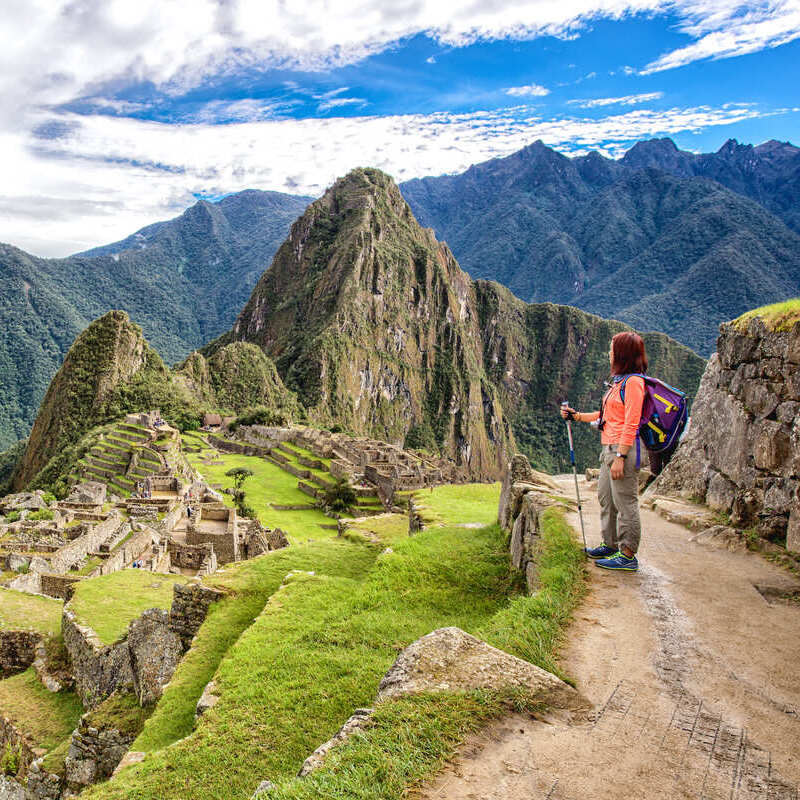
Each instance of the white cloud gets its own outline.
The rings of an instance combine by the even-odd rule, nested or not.
[[[612,105],[634,105],[659,99],[663,97],[664,92],[655,92],[615,97],[587,99],[575,99],[566,101],[568,104],[577,106],[584,109],[609,106]]]
[[[766,115],[754,106],[730,105],[721,108],[701,107],[656,111],[642,108],[598,119],[542,119],[529,107],[477,113],[286,119],[216,125],[200,124],[171,125],[124,118],[65,114],[37,118],[39,126],[56,126],[61,132],[58,138],[36,139],[34,148],[26,131],[0,132],[0,153],[4,154],[4,181],[0,196],[0,238],[41,255],[61,255],[120,239],[146,224],[173,216],[192,203],[196,194],[215,195],[254,187],[317,196],[337,177],[357,166],[377,166],[400,180],[426,175],[458,172],[477,162],[511,153],[538,139],[566,153],[577,154],[596,148],[617,155],[639,138],[705,129]]]
[[[363,106],[367,104],[366,100],[362,98],[348,97],[336,97],[326,100],[325,100],[318,105],[318,111],[320,112],[350,105],[354,105]]]
[[[800,4],[795,0],[748,0],[744,2],[733,0],[689,0],[679,4],[684,21],[682,31],[697,40],[688,45],[665,54],[649,64],[642,70],[642,74],[649,74],[681,66],[698,60],[727,58],[751,53],[785,44],[800,37]]]
[[[426,63],[432,65],[437,63],[437,61],[436,57],[432,55],[433,56],[429,56],[426,60]]]
[[[507,95],[518,97],[524,97],[531,96],[542,97],[549,94],[550,90],[543,86],[536,84],[531,84],[520,86],[507,88],[504,90]]]
[[[28,107],[61,104],[89,94],[97,96],[100,88],[149,81],[164,91],[180,94],[189,88],[251,67],[323,70],[355,62],[393,46],[411,36],[423,34],[445,46],[462,47],[478,41],[505,39],[523,40],[545,35],[572,37],[597,18],[617,20],[633,14],[675,14],[681,30],[695,41],[650,63],[645,71],[666,69],[702,58],[736,55],[779,45],[800,35],[800,10],[797,0],[561,0],[500,0],[467,4],[454,15],[451,5],[437,0],[417,0],[400,8],[378,0],[295,0],[290,4],[278,0],[51,0],[4,0],[0,31],[0,125]]]

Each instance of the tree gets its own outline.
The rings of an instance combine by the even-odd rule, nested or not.
[[[225,474],[233,479],[235,490],[241,490],[246,479],[250,477],[254,474],[253,471],[247,468],[238,467],[228,470]]]
[[[324,506],[334,512],[346,512],[357,504],[357,493],[346,478],[338,478],[335,483],[325,489],[323,501]]]
[[[255,516],[254,510],[246,502],[246,494],[242,487],[245,481],[254,474],[249,468],[238,467],[227,470],[226,475],[232,478],[234,483],[234,489],[232,494],[235,505],[240,516],[251,518]]]

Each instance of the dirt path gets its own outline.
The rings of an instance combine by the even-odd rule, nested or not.
[[[602,798],[728,800],[797,800],[800,780],[800,606],[769,598],[798,587],[790,575],[753,554],[712,549],[690,541],[691,532],[643,509],[642,569],[636,575],[608,573],[590,565],[590,594],[575,616],[562,665],[597,708],[591,722],[574,726],[558,719],[536,720],[518,714],[507,717],[467,744],[458,759],[420,793],[427,800],[598,800]],[[599,518],[596,492],[581,481],[589,546],[599,543]],[[562,480],[566,492],[574,496],[571,476]]]

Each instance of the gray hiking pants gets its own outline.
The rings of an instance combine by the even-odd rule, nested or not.
[[[600,457],[600,471],[598,485],[598,498],[601,509],[601,525],[603,542],[608,546],[617,550],[622,546],[628,547],[635,555],[639,546],[641,534],[641,527],[638,503],[638,470],[636,466],[636,444],[626,454],[623,477],[615,480],[611,478],[610,469],[617,449],[617,445],[604,445]]]

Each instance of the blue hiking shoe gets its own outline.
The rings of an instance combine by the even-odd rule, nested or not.
[[[623,571],[637,571],[639,567],[638,561],[635,556],[631,558],[626,557],[622,552],[618,552],[608,558],[596,560],[595,565],[603,569]]]
[[[586,548],[585,553],[589,558],[596,559],[606,558],[614,555],[618,552],[615,549],[604,544],[594,548]]]

